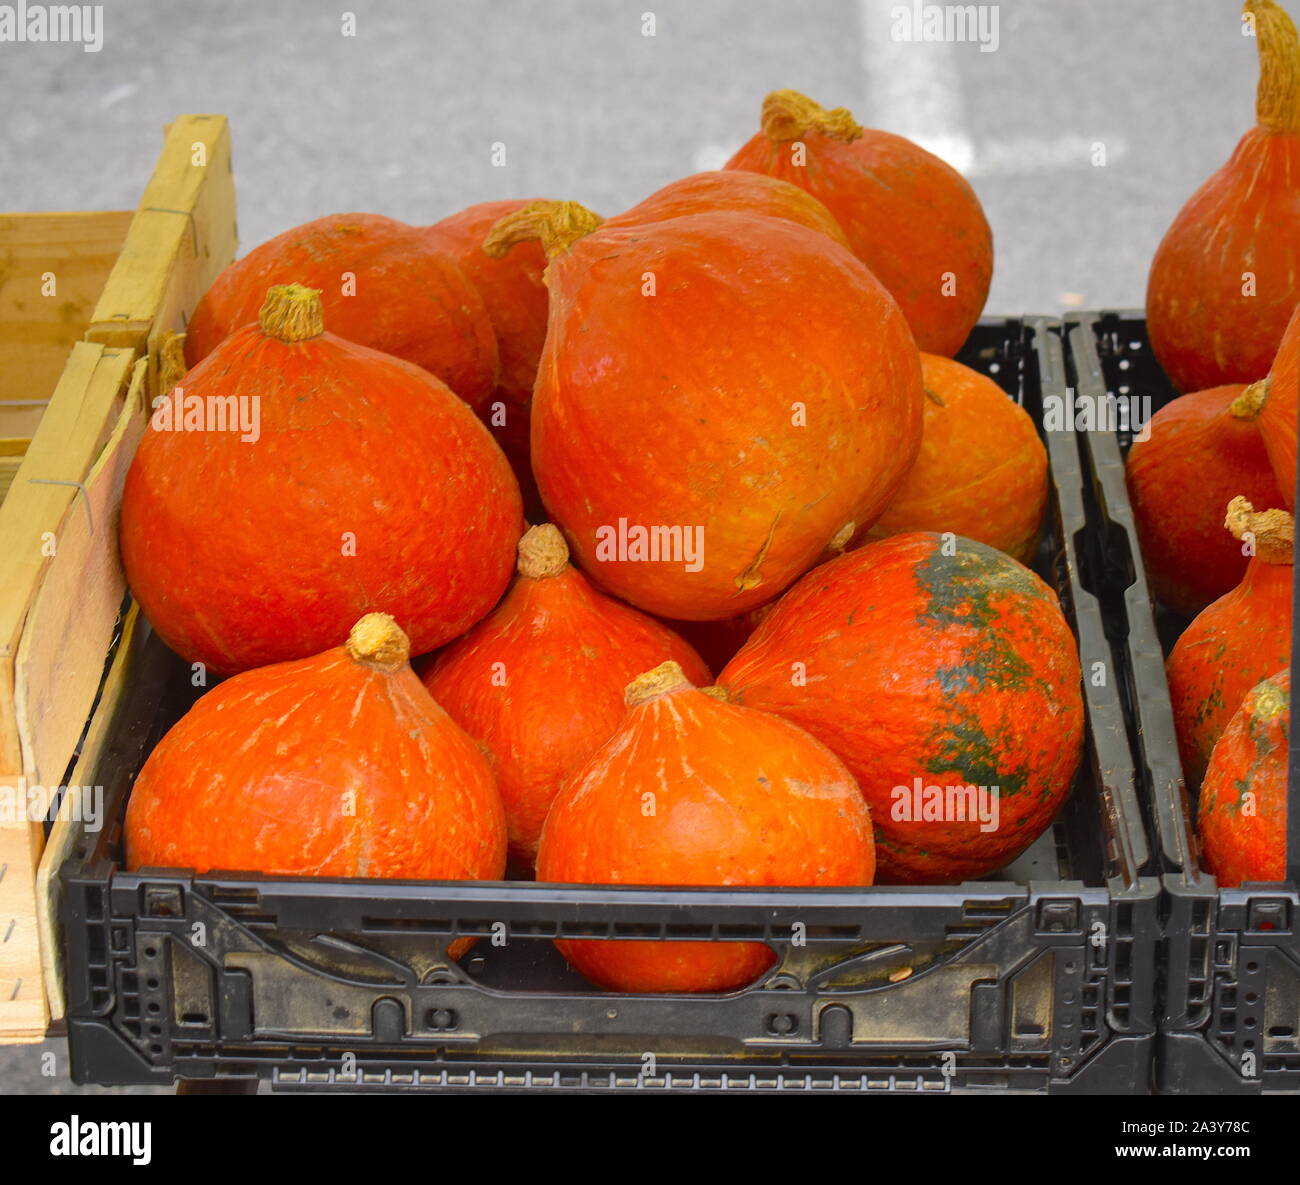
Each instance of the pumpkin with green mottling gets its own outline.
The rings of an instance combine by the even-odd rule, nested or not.
[[[1077,646],[1053,590],[1023,565],[991,547],[960,537],[912,532],[873,543],[811,571],[780,600],[718,679],[734,703],[782,715],[826,744],[850,768],[871,808],[876,831],[879,880],[886,883],[949,883],[979,877],[1000,868],[1030,845],[1049,825],[1068,793],[1081,755],[1085,722]],[[970,818],[978,796],[945,791],[949,787],[997,787],[997,819]],[[943,791],[940,817],[932,817],[932,785]],[[919,818],[911,816],[921,787]]]
[[[1247,883],[1275,883],[1285,879],[1285,848],[1290,700],[1289,671],[1284,670],[1262,681],[1249,692],[1215,745],[1201,790],[1198,808],[1198,828],[1205,863],[1222,887],[1235,887]]]

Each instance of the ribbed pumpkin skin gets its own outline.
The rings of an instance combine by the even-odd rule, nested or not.
[[[425,879],[499,879],[505,870],[506,836],[504,814],[488,762],[474,742],[436,705],[407,665],[392,673],[356,662],[340,647],[311,658],[248,671],[215,687],[201,699],[152,751],[132,790],[125,823],[128,867],[175,867],[329,877],[383,877]]]
[[[1292,639],[1292,565],[1272,564],[1257,556],[1251,558],[1241,583],[1198,615],[1177,641],[1167,660],[1166,671],[1184,774],[1189,787],[1196,787],[1203,777],[1215,744],[1250,688],[1289,662]]]
[[[1297,476],[1298,424],[1300,420],[1300,306],[1298,306],[1286,329],[1277,355],[1272,364],[1265,388],[1267,394],[1259,413],[1260,429],[1282,500],[1281,505],[1294,512]]]
[[[710,672],[689,645],[658,622],[596,591],[578,570],[569,567],[561,574],[535,580],[520,574],[508,594],[487,618],[441,653],[421,677],[429,691],[459,725],[488,748],[506,809],[512,853],[532,863],[550,804],[568,776],[614,734],[625,714],[623,690],[634,677],[668,660],[678,661],[692,682],[708,683]]]
[[[1248,882],[1275,883],[1285,880],[1285,860],[1290,694],[1289,670],[1284,669],[1252,688],[1215,746],[1201,790],[1198,806],[1198,827],[1205,864],[1222,887],[1236,887]]]
[[[1256,506],[1270,507],[1282,504],[1256,418],[1234,415],[1230,408],[1246,388],[1238,384],[1182,395],[1156,412],[1149,423],[1150,439],[1134,441],[1126,462],[1127,485],[1149,584],[1156,598],[1179,613],[1192,616],[1235,587],[1245,573],[1247,562],[1240,545],[1223,527],[1224,508],[1235,495],[1243,495]]]
[[[1300,275],[1300,206],[1295,197],[1296,178],[1300,176],[1300,136],[1275,133],[1256,127],[1245,134],[1227,164],[1201,186],[1179,213],[1160,243],[1150,272],[1146,302],[1148,330],[1155,355],[1179,392],[1198,391],[1230,383],[1246,383],[1262,378],[1269,369],[1295,305]],[[1255,273],[1255,294],[1242,294],[1245,272]]]
[[[920,440],[922,398],[918,355],[898,308],[859,261],[821,234],[785,220],[725,212],[592,232],[555,256],[550,265],[551,318],[533,405],[532,458],[543,500],[584,570],[620,597],[656,615],[683,620],[731,618],[771,599],[809,566],[847,523],[863,527],[876,519],[914,458]],[[687,572],[684,563],[646,562],[598,551],[598,530],[616,530],[622,517],[628,526],[704,528],[702,570]],[[655,276],[656,295],[642,295],[648,272]]]
[[[280,234],[225,269],[200,301],[188,325],[185,346],[187,364],[192,368],[233,332],[256,320],[269,286],[298,283],[321,290],[327,326],[338,336],[414,363],[438,377],[475,408],[486,402],[496,384],[498,368],[497,340],[483,298],[441,243],[423,230],[376,214],[329,215]],[[344,295],[345,272],[355,275],[355,294]]]
[[[800,186],[820,201],[842,228],[856,254],[898,302],[921,350],[950,357],[960,349],[983,310],[991,282],[993,266],[992,234],[976,194],[962,176],[943,161],[906,138],[870,128],[861,137],[848,143],[812,129],[799,138],[806,147],[806,164],[794,164],[791,142],[775,141],[759,131],[726,163],[726,169],[743,169],[771,175]],[[943,295],[944,277],[950,273],[955,279],[955,293]]]
[[[548,296],[542,277],[547,262],[543,251],[537,242],[519,243],[500,259],[492,258],[481,249],[488,232],[497,221],[529,204],[528,199],[485,202],[467,208],[428,227],[429,233],[438,238],[482,297],[496,337],[500,367],[495,393],[480,410],[524,487],[533,485],[529,457],[529,410],[547,323]],[[504,404],[504,424],[493,422],[500,418],[491,404],[499,401]]]
[[[827,235],[844,247],[850,246],[844,232],[824,205],[809,193],[786,181],[760,173],[734,170],[715,170],[694,174],[670,183],[628,210],[606,221],[605,226],[639,225],[697,213],[724,211],[742,212],[786,219]]]
[[[522,520],[519,490],[504,455],[466,404],[426,371],[326,333],[310,340],[286,345],[254,324],[236,332],[184,378],[185,397],[260,397],[260,439],[245,443],[235,432],[146,430],[125,481],[119,539],[128,582],[147,617],[173,651],[220,674],[307,656],[342,643],[354,621],[370,609],[390,612],[408,633],[415,653],[429,651],[461,633],[488,611],[508,585]]]
[[[981,876],[999,868],[1029,845],[1048,825],[1068,793],[1081,754],[1084,720],[1076,644],[1053,593],[1037,576],[1003,554],[973,541],[957,538],[955,555],[944,556],[940,535],[915,533],[875,542],[813,570],[781,599],[717,680],[737,703],[778,714],[816,736],[846,763],[872,809],[881,882],[944,883]],[[976,821],[895,819],[894,787],[913,787],[918,776],[924,785],[999,786],[999,827],[982,833]]]
[[[691,688],[665,694],[630,709],[620,729],[560,791],[544,828],[537,869],[539,881],[588,884],[744,886],[869,885],[875,866],[870,816],[848,771],[828,750],[786,721],[722,702]],[[720,992],[742,988],[775,963],[775,953],[764,944],[675,941],[559,941],[560,951],[582,974],[607,990],[630,992]]]
[[[921,359],[926,394],[921,448],[916,461],[870,533],[875,539],[912,531],[952,532],[990,545],[1027,564],[1034,556],[1047,500],[1047,455],[1031,417],[990,378],[951,359],[923,353]]]

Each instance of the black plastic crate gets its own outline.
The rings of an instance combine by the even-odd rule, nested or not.
[[[1094,480],[1089,497],[1104,547],[1108,586],[1101,597],[1109,626],[1127,630],[1122,687],[1132,731],[1135,762],[1160,856],[1165,892],[1160,1019],[1156,1079],[1159,1091],[1171,1093],[1222,1093],[1300,1092],[1300,941],[1295,871],[1299,845],[1290,837],[1289,884],[1271,889],[1222,889],[1201,869],[1193,825],[1195,806],[1184,785],[1163,661],[1186,621],[1151,602],[1125,484],[1124,461],[1133,434],[1123,425],[1118,430],[1080,433],[1080,441]],[[1070,381],[1078,396],[1094,401],[1110,395],[1149,397],[1153,413],[1178,395],[1151,352],[1143,313],[1125,311],[1072,314],[1066,318]],[[1293,728],[1290,825],[1300,821]]]
[[[193,700],[188,668],[153,638],[144,638],[96,780],[105,787],[108,826],[83,840],[61,870],[72,1074],[77,1082],[155,1083],[184,1078],[264,1078],[283,1089],[820,1091],[946,1093],[956,1090],[1125,1093],[1149,1090],[1154,1052],[1154,960],[1158,936],[1159,866],[1142,819],[1114,670],[1120,658],[1103,630],[1096,573],[1085,570],[1084,468],[1073,432],[1045,432],[1055,483],[1037,568],[1057,589],[1081,644],[1089,726],[1085,754],[1073,793],[1052,828],[1022,857],[993,879],[952,887],[723,890],[371,881],[127,873],[121,868],[121,822],[130,785],[150,747]],[[597,992],[568,968],[549,940],[558,937],[767,941],[780,958],[758,985],[726,995],[625,995]],[[992,376],[1042,424],[1044,393],[1059,398],[1065,389],[1063,331],[1055,320],[984,320],[960,357]],[[459,966],[444,955],[451,938],[480,936]]]

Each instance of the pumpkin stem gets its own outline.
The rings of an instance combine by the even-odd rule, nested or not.
[[[1257,91],[1257,122],[1259,126],[1273,132],[1286,133],[1300,132],[1300,39],[1289,15],[1272,0],[1246,0],[1244,12],[1254,18],[1260,63],[1260,73]]]
[[[1255,420],[1267,401],[1270,383],[1267,377],[1247,386],[1243,391],[1229,406],[1229,412],[1235,418],[1245,420]]]
[[[387,671],[392,671],[401,667],[409,660],[410,650],[409,639],[391,615],[376,612],[366,614],[353,626],[345,647],[349,657],[355,661]]]
[[[159,348],[159,390],[164,393],[172,391],[181,381],[187,370],[184,357],[184,348],[185,334],[167,330],[163,335]]]
[[[520,576],[532,579],[543,579],[559,575],[568,567],[570,555],[566,542],[560,530],[549,522],[531,527],[522,537],[517,546],[517,571]]]
[[[730,696],[727,690],[723,687],[719,685],[714,685],[700,689],[701,694],[705,695],[725,703],[730,702]]]
[[[324,330],[321,291],[295,283],[293,284],[271,286],[259,314],[259,323],[264,333],[286,343],[305,341],[321,335]]]
[[[1290,705],[1290,693],[1269,677],[1264,680],[1253,689],[1254,702],[1250,713],[1254,719],[1261,722],[1268,722],[1288,712]]]
[[[624,696],[627,707],[633,707],[668,693],[693,688],[679,664],[669,659],[652,670],[638,676],[626,687]]]
[[[601,217],[576,202],[540,200],[533,202],[505,216],[490,229],[483,243],[483,251],[494,259],[502,259],[517,242],[540,240],[548,260],[572,246],[574,242],[597,229],[603,221]]]
[[[850,521],[837,530],[828,542],[827,547],[828,551],[838,556],[844,553],[853,537],[857,527],[856,522]]]
[[[1294,532],[1294,519],[1289,513],[1278,509],[1256,512],[1246,498],[1238,495],[1230,501],[1224,526],[1240,541],[1248,533],[1253,535],[1256,555],[1265,562],[1276,565],[1288,565],[1293,563]]]
[[[784,89],[769,93],[762,104],[761,123],[763,133],[776,142],[797,140],[810,131],[816,131],[833,139],[850,142],[862,136],[865,130],[856,123],[850,111],[843,107],[828,110],[806,96],[794,90]]]

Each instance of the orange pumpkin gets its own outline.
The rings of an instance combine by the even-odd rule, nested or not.
[[[786,181],[760,173],[732,170],[718,170],[697,173],[670,183],[623,213],[606,221],[605,226],[640,225],[691,214],[721,211],[742,212],[782,218],[821,232],[845,247],[851,246],[843,231],[825,206],[809,193]]]
[[[1281,499],[1258,424],[1258,401],[1239,384],[1183,395],[1164,406],[1149,420],[1147,438],[1134,440],[1126,461],[1127,486],[1149,585],[1155,598],[1177,612],[1191,617],[1236,586],[1244,575],[1247,561],[1238,544],[1223,530],[1223,510],[1233,496],[1242,495],[1255,505],[1277,506]]]
[[[1245,397],[1258,407],[1258,420],[1262,439],[1277,482],[1283,505],[1294,511],[1297,473],[1297,437],[1300,418],[1300,306],[1297,306],[1284,334],[1281,345],[1268,375],[1263,380],[1251,385]]]
[[[616,734],[564,785],[544,826],[537,868],[539,881],[587,884],[749,886],[870,885],[875,867],[870,815],[848,771],[828,750],[799,729],[778,718],[730,704],[694,688],[671,661],[631,682],[627,690],[628,714]],[[564,941],[556,944],[579,972],[608,990],[627,992],[698,992],[735,990],[751,982],[776,962],[772,949],[761,943],[685,941]]]
[[[915,457],[920,436],[922,399],[918,356],[898,308],[859,261],[824,235],[784,219],[733,213],[696,214],[637,226],[609,228],[574,203],[558,203],[503,220],[489,248],[540,236],[549,253],[550,322],[533,403],[532,461],[544,502],[584,570],[618,596],[654,614],[685,621],[731,618],[771,599],[816,560],[831,538],[876,519]]]
[[[823,204],[844,231],[853,250],[898,302],[921,350],[950,357],[960,349],[978,319],[987,298],[993,272],[993,237],[978,199],[965,179],[945,162],[904,137],[859,126],[846,108],[827,110],[798,92],[780,89],[767,95],[762,107],[762,128],[728,162],[725,168],[758,172],[784,179],[806,190]]]
[[[322,331],[321,300],[312,289],[292,285],[271,289],[259,322],[236,332],[195,368],[156,409],[125,480],[119,540],[129,585],[154,628],[176,653],[222,674],[310,655],[342,643],[352,622],[369,610],[387,608],[410,635],[417,652],[429,651],[461,633],[488,611],[508,585],[522,522],[519,490],[505,458],[467,405],[429,372]],[[247,415],[237,426],[232,408]]]
[[[518,543],[518,578],[492,614],[442,652],[422,676],[427,689],[461,727],[486,746],[491,756],[506,810],[512,853],[531,864],[549,807],[564,780],[615,732],[624,715],[623,689],[637,674],[670,658],[680,664],[693,682],[708,682],[709,672],[691,646],[656,621],[598,592],[568,561],[568,550],[558,529],[548,524],[532,527]]]
[[[408,640],[390,616],[367,614],[353,628],[345,645],[307,659],[268,666],[236,676],[208,692],[153,750],[135,782],[126,812],[125,833],[128,866],[332,877],[493,880],[503,876],[506,857],[506,820],[489,765],[479,748],[432,700],[408,665]]]
[[[1238,887],[1247,883],[1277,883],[1285,880],[1290,694],[1290,669],[1284,669],[1259,683],[1247,694],[1214,747],[1199,797],[1197,822],[1205,865],[1223,887]]]
[[[331,331],[344,339],[402,358],[434,374],[473,407],[486,403],[496,384],[498,369],[497,341],[484,300],[440,240],[423,230],[383,216],[353,213],[319,218],[271,239],[225,269],[202,298],[189,322],[185,348],[188,365],[194,366],[234,332],[255,321],[268,287],[298,282],[319,289]]]
[[[548,299],[542,275],[547,261],[539,243],[522,243],[502,257],[492,258],[482,248],[488,232],[502,218],[532,204],[528,201],[510,200],[475,204],[427,228],[436,237],[482,296],[495,335],[501,367],[492,399],[481,406],[480,413],[509,458],[526,496],[534,489],[529,458],[529,407],[546,330]]]
[[[1289,15],[1271,0],[1247,0],[1244,14],[1253,19],[1260,60],[1256,125],[1242,137],[1228,162],[1209,178],[1182,208],[1159,245],[1149,275],[1146,303],[1148,328],[1154,353],[1177,389],[1186,392],[1261,379],[1268,370],[1296,303],[1296,276],[1300,274],[1300,205],[1295,200],[1296,177],[1300,176],[1300,43]]]
[[[869,534],[875,539],[912,531],[952,532],[995,547],[1026,563],[1033,559],[1048,499],[1047,453],[1030,416],[990,378],[950,359],[923,353],[920,359],[926,396],[921,447],[917,460]]]
[[[1080,666],[1075,642],[1052,590],[1030,571],[998,550],[958,537],[952,547],[939,535],[917,532],[872,543],[811,571],[778,602],[717,680],[735,703],[780,715],[821,740],[846,763],[872,809],[881,882],[943,883],[978,877],[1000,868],[1026,848],[1049,824],[1067,795],[1081,755],[1084,727]]]
[[[1238,496],[1230,503],[1225,525],[1237,541],[1248,541],[1251,557],[1240,585],[1206,608],[1181,635],[1166,661],[1167,677],[1185,778],[1191,788],[1199,784],[1216,743],[1249,689],[1270,673],[1288,664],[1292,641],[1292,597],[1294,520],[1281,509],[1256,513],[1248,500]]]

